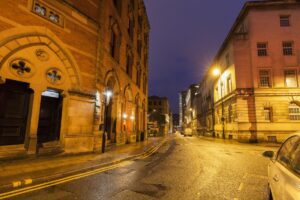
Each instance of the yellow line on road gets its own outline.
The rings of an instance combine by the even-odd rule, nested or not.
[[[90,171],[75,175],[70,176],[47,182],[32,186],[20,189],[15,190],[8,192],[0,194],[0,199],[4,199],[31,192],[49,187],[60,184],[68,182],[82,178],[93,175],[103,172],[111,170],[117,168],[126,166],[132,163],[133,162],[127,161],[121,163],[106,167],[103,168]]]
[[[115,164],[105,167],[85,172],[79,174],[73,175],[58,179],[39,184],[19,189],[13,190],[12,191],[0,194],[0,200],[9,198],[23,194],[43,189],[53,186],[68,182],[82,178],[101,173],[114,169],[132,164],[132,161],[120,161],[120,163]],[[139,157],[137,158],[141,159],[144,159],[150,156],[155,152],[164,144],[166,140],[165,140],[158,145],[145,154],[143,154]],[[27,181],[29,182],[29,178]]]

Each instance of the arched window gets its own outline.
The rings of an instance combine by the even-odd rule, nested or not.
[[[120,49],[121,44],[120,31],[118,24],[111,18],[112,23],[111,27],[110,40],[110,53],[113,58],[117,61],[119,61]]]
[[[119,14],[121,14],[122,6],[121,1],[123,0],[113,0],[113,3]]]

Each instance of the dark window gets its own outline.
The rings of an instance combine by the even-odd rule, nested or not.
[[[257,43],[257,50],[258,56],[267,56],[268,55],[267,50],[267,43]]]
[[[229,67],[230,65],[230,58],[228,53],[226,56],[226,66]]]
[[[288,55],[286,56],[293,55],[293,42],[289,41],[286,41],[282,43],[283,51],[283,55]]]
[[[296,149],[295,148],[297,147],[297,143],[299,143],[299,138],[298,136],[294,136],[290,138],[286,140],[286,141],[282,146],[279,151],[277,157],[278,162],[287,167],[291,167],[291,163],[292,159],[291,157]]]
[[[286,27],[290,26],[290,16],[280,16],[280,26],[282,27]]]
[[[139,28],[142,29],[143,21],[143,20],[142,16],[138,16],[138,20]]]
[[[142,50],[142,41],[140,40],[138,40],[138,45],[137,43],[138,47],[137,45],[137,50],[140,56],[141,56]]]
[[[263,87],[270,87],[270,71],[268,70],[259,70],[259,76],[260,86]]]
[[[121,13],[121,9],[122,5],[121,7],[121,1],[123,0],[113,0],[114,5],[120,15]]]
[[[140,70],[137,70],[136,77],[136,83],[139,88],[141,84],[141,74]]]
[[[128,33],[131,39],[133,40],[134,32],[134,20],[133,19],[129,19],[129,22]]]
[[[147,86],[147,80],[146,75],[144,75],[143,80],[143,90],[144,94],[146,94]]]
[[[298,83],[297,85],[297,75],[296,70],[286,70],[284,71],[285,79],[285,83],[286,87],[297,87]]]
[[[110,51],[111,55],[114,59],[118,60],[118,52],[119,54],[118,50],[119,52],[118,40],[117,35],[114,31],[113,29],[111,32],[110,48]]]
[[[129,77],[132,77],[132,70],[133,60],[132,56],[127,56],[127,57],[126,72]]]

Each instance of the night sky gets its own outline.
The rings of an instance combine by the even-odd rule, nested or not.
[[[149,80],[149,95],[165,96],[169,98],[171,107],[173,113],[178,113],[178,92],[187,89],[190,84],[199,83],[204,71],[212,60],[230,29],[243,5],[246,0],[144,0],[145,2],[151,26],[150,51]]]

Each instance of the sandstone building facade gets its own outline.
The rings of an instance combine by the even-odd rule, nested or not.
[[[300,101],[299,78],[300,56],[300,3],[296,1],[261,1],[259,2],[247,2],[243,8],[203,80],[200,84],[199,91],[202,103],[200,129],[206,129],[217,136],[244,141],[265,141],[280,142],[284,140],[289,134],[300,130],[300,108],[294,102]],[[213,78],[212,71],[217,68],[222,72],[219,76]],[[213,99],[213,106],[211,103]]]
[[[150,28],[145,7],[142,0],[90,0],[86,1],[64,0],[9,0],[0,2],[0,157],[8,157],[20,155],[49,153],[55,151],[63,151],[67,153],[88,152],[100,152],[104,130],[107,134],[107,143],[122,144],[139,141],[147,138],[146,127],[146,120],[148,85],[148,46]]]

